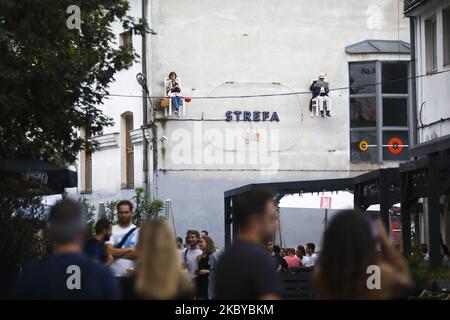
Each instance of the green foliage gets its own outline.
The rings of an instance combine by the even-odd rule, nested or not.
[[[442,265],[439,269],[435,270],[431,270],[431,267],[429,261],[425,261],[420,254],[417,253],[409,257],[408,261],[411,273],[414,280],[419,291],[417,292],[421,292],[420,299],[445,299],[448,295],[448,293],[437,292],[433,291],[433,285],[436,280],[450,280],[450,268]]]
[[[111,200],[107,202],[106,202],[105,206],[106,210],[104,214],[100,217],[102,218],[105,218],[113,224],[118,224],[117,205],[119,201],[120,200]]]
[[[45,243],[40,231],[45,227],[45,222],[47,217],[48,209],[41,204],[41,197],[30,194],[21,188],[18,181],[8,178],[2,177],[0,180],[2,183],[2,189],[7,191],[0,196],[0,245],[1,267],[6,268],[16,266],[34,257],[44,255]],[[15,191],[20,190],[20,192]]]
[[[78,152],[84,148],[96,148],[95,144],[85,140],[77,134],[77,128],[89,127],[93,135],[100,134],[103,128],[112,124],[112,120],[97,108],[103,101],[116,72],[128,68],[132,61],[137,61],[138,55],[131,49],[118,46],[112,27],[112,23],[121,23],[124,30],[133,30],[136,35],[148,32],[146,21],[134,19],[126,14],[129,8],[128,0],[85,0],[81,1],[65,0],[0,0],[0,82],[0,106],[4,117],[0,117],[0,153],[4,158],[12,159],[23,156],[31,158],[73,163]],[[81,10],[81,31],[68,29],[66,23],[70,15],[65,12],[69,5],[78,5]]]
[[[148,194],[146,194],[142,188],[135,188],[135,195],[133,199],[135,203],[135,207],[133,217],[133,223],[138,226],[143,225],[141,224],[147,220],[157,218],[163,209],[164,207],[164,202],[161,200],[155,199],[157,200],[151,200]]]
[[[78,201],[80,204],[85,215],[86,227],[87,225],[87,231],[89,235],[94,235],[95,231],[96,215],[96,207],[93,205],[89,203],[87,199],[83,197],[78,197]]]
[[[134,203],[134,209],[132,221],[135,225],[140,226],[144,222],[149,219],[153,219],[158,217],[164,208],[164,202],[161,200],[153,200],[145,193],[143,188],[135,188],[135,194],[132,199]],[[113,199],[105,203],[105,212],[98,218],[105,218],[113,224],[118,224],[118,218],[117,205],[120,200]]]

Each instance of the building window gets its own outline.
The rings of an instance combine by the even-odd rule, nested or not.
[[[92,151],[86,148],[83,152],[83,157],[82,162],[83,160],[82,181],[83,184],[82,188],[82,192],[83,192],[87,193],[92,192]],[[89,128],[84,129],[84,139],[88,140],[91,136],[91,132]]]
[[[426,49],[425,47],[426,53],[426,69],[427,73],[429,73],[437,70],[437,28],[436,17],[431,18],[425,21],[425,42]]]
[[[373,62],[353,62],[349,64],[350,86],[350,138],[351,162],[363,161],[374,162],[407,160],[407,147],[409,139],[408,120],[408,61],[375,61]],[[366,142],[368,148],[361,148],[361,142]],[[400,140],[402,144],[395,143],[394,153],[392,141],[396,142]]]
[[[444,10],[443,11],[443,39],[444,59],[444,65],[446,66],[450,66],[450,7],[449,7]]]
[[[133,144],[131,138],[131,132],[133,129],[133,115],[130,113],[128,113],[123,116],[125,138],[124,141],[124,160],[125,158],[124,165],[124,179],[122,187],[127,188],[134,188],[134,149]]]
[[[133,31],[130,30],[120,33],[119,38],[119,45],[120,47],[133,48],[132,37],[132,32]]]

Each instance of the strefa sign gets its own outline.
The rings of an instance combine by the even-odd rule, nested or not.
[[[242,121],[256,122],[263,121],[267,121],[274,122],[272,121],[280,122],[277,112],[261,111],[256,111],[252,112],[248,111],[227,111],[225,114],[225,119],[228,123],[234,120],[237,122]]]

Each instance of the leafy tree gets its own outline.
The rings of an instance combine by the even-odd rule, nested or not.
[[[78,135],[76,128],[89,128],[92,135],[101,133],[103,128],[112,124],[112,120],[104,114],[98,107],[104,100],[115,73],[128,67],[132,61],[136,61],[138,56],[131,48],[117,46],[111,27],[114,22],[120,22],[125,30],[133,30],[137,35],[149,31],[146,22],[142,20],[137,20],[127,15],[129,7],[128,0],[43,0],[39,1],[27,0],[0,0],[0,92],[0,106],[3,115],[0,119],[0,156],[11,159],[24,156],[32,158],[65,162],[73,162],[81,149],[97,147]],[[81,31],[67,28],[67,20],[70,16],[66,11],[69,5],[78,5],[81,10]]]
[[[96,144],[80,137],[77,129],[88,127],[92,135],[100,134],[105,127],[112,125],[112,119],[106,116],[98,107],[107,98],[108,90],[116,72],[127,68],[139,58],[135,51],[127,47],[119,47],[112,29],[113,22],[121,24],[124,30],[131,30],[136,34],[141,35],[149,31],[145,20],[133,18],[127,14],[129,3],[125,0],[0,0],[0,111],[0,160],[7,159],[27,158],[48,160],[60,164],[72,163],[81,149],[96,149]],[[0,254],[2,258],[1,269],[14,267],[40,252],[35,246],[38,232],[44,225],[45,216],[37,211],[42,206],[36,194],[30,194],[16,181],[10,181],[0,173]],[[71,4],[79,6],[81,14],[81,30],[67,28],[67,19],[71,16],[66,11]],[[0,270],[5,279],[10,275]]]

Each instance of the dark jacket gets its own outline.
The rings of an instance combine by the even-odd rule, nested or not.
[[[313,93],[313,98],[317,97],[320,93],[322,86],[326,92],[321,95],[325,95],[328,96],[329,90],[329,83],[321,80],[319,80],[321,79],[313,81],[313,82],[310,87],[310,91],[314,92]]]

